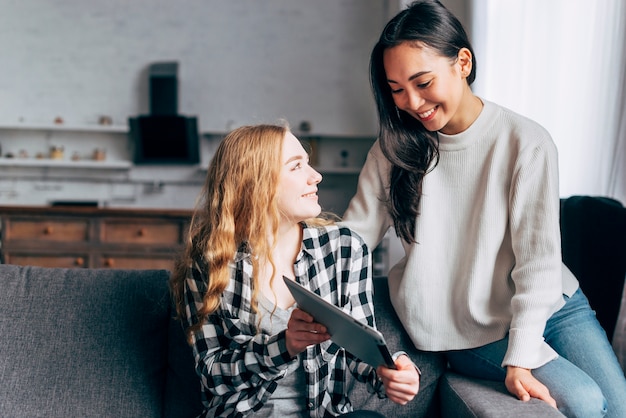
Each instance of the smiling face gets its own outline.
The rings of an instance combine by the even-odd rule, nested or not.
[[[428,131],[440,131],[447,134],[456,134],[468,128],[480,112],[480,102],[473,94],[466,80],[471,70],[471,52],[465,48],[460,49],[456,60],[452,61],[448,58],[440,55],[432,49],[423,45],[405,42],[384,51],[383,62],[388,85],[397,108],[404,111],[421,122]]]
[[[284,219],[290,222],[299,222],[319,215],[322,207],[318,204],[317,185],[323,177],[309,165],[309,157],[299,141],[291,132],[287,132],[283,141],[281,157],[281,169],[278,184],[278,207]]]

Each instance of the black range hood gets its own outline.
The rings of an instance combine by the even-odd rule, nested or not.
[[[129,118],[129,136],[133,151],[133,160],[135,164],[199,164],[199,137],[196,117],[188,117],[178,114],[178,63],[174,62],[152,63],[149,70],[150,114]]]

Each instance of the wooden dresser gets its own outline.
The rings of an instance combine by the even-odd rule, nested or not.
[[[0,262],[7,264],[30,265],[49,267],[84,268],[159,269],[173,270],[175,259],[183,247],[183,238],[187,230],[191,216],[191,211],[178,210],[116,209],[105,209],[86,207],[0,207]]]

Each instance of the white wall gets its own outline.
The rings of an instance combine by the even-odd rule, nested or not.
[[[219,133],[247,123],[272,122],[285,117],[297,132],[301,120],[310,122],[313,133],[347,138],[352,165],[359,165],[370,143],[349,138],[376,135],[377,121],[369,83],[368,63],[370,51],[388,17],[389,0],[105,0],[13,0],[3,2],[0,18],[0,60],[3,69],[0,79],[0,147],[3,155],[26,150],[30,158],[55,146],[65,146],[65,160],[77,152],[84,156],[97,147],[106,147],[108,159],[130,159],[126,135],[5,128],[26,125],[50,124],[59,116],[67,127],[94,125],[103,114],[112,117],[114,125],[125,125],[128,117],[149,112],[148,67],[152,62],[175,61],[179,63],[179,113],[198,116],[201,131]],[[94,201],[103,206],[191,208],[205,174],[196,167],[145,166],[122,170],[95,170],[16,167],[1,164],[0,205],[43,205],[56,201]],[[341,213],[355,188],[356,175],[327,174],[320,193],[327,208]],[[202,166],[208,164],[211,139],[202,137]],[[342,145],[336,145],[324,157],[325,166],[332,166]]]
[[[3,74],[0,81],[0,124],[51,122],[57,115],[74,124],[95,123],[100,115],[110,115],[116,123],[124,123],[128,117],[149,111],[146,70],[151,62],[179,61],[179,109],[181,114],[198,115],[202,131],[220,132],[242,124],[287,118],[294,126],[306,119],[317,133],[357,135],[373,134],[376,130],[375,114],[368,81],[368,61],[370,50],[386,19],[387,1],[377,0],[175,0],[26,0],[3,2],[0,18],[0,60]]]

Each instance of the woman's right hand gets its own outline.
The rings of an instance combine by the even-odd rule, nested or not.
[[[533,376],[530,370],[523,368],[511,366],[508,366],[505,380],[505,384],[510,393],[516,396],[523,401],[528,401],[531,397],[540,399],[546,402],[553,407],[557,408],[556,402],[549,392],[548,388]]]
[[[327,333],[327,329],[321,324],[314,322],[314,317],[297,308],[292,311],[287,327],[286,334],[286,343],[289,354],[293,357],[305,350],[308,346],[321,343],[329,339],[330,335]]]

